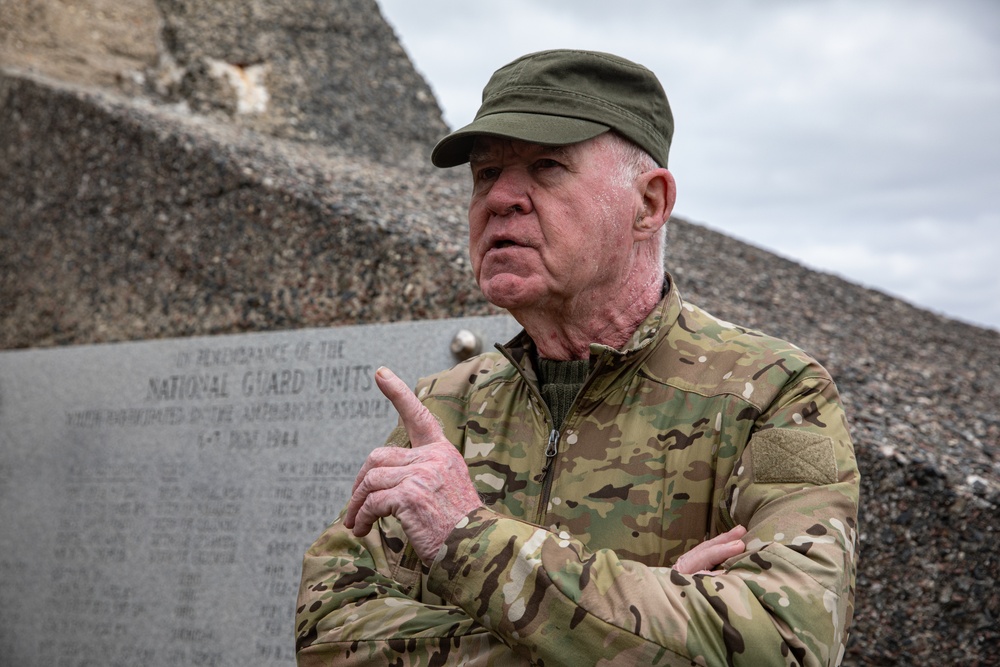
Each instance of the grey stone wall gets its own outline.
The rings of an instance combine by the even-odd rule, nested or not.
[[[282,137],[314,141],[382,159],[395,159],[436,140],[445,128],[436,102],[425,82],[416,73],[389,26],[381,19],[375,0],[298,0],[292,4],[257,0],[155,0],[162,15],[165,52],[152,79],[153,90],[171,99],[186,101],[193,110],[236,119],[239,124]]]

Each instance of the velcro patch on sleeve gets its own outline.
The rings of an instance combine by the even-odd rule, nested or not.
[[[819,434],[789,429],[773,428],[758,432],[751,439],[748,446],[752,457],[754,483],[810,483],[818,485],[832,484],[838,480],[836,459],[832,439]]]

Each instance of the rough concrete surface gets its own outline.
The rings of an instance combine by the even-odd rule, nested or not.
[[[287,3],[192,0],[0,0],[0,255],[0,348],[33,347],[491,313],[469,275],[464,226],[465,171],[432,171],[425,158],[444,126],[435,102],[371,0]],[[1000,333],[951,320],[680,220],[673,220],[667,262],[685,297],[725,318],[789,339],[821,359],[838,381],[852,421],[862,473],[861,560],[854,627],[845,665],[998,664],[1000,605],[997,511],[1000,492]]]

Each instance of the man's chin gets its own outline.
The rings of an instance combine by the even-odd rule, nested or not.
[[[540,297],[537,288],[533,289],[523,278],[507,274],[503,274],[481,282],[480,287],[486,299],[493,305],[511,311],[530,307],[533,303],[537,303]]]

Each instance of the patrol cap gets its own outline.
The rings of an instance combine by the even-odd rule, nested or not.
[[[665,92],[655,75],[645,67],[612,54],[577,50],[549,50],[526,55],[497,70],[483,90],[483,100],[473,122],[451,133],[439,141],[431,153],[432,163],[438,167],[453,167],[467,162],[476,136],[485,135],[514,139],[545,145],[566,145],[586,140],[613,129],[646,150],[661,166],[666,167],[673,129],[673,117]]]

